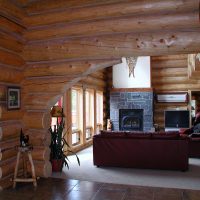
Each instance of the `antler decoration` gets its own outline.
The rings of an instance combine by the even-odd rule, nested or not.
[[[126,61],[129,68],[129,77],[130,77],[132,73],[133,77],[135,77],[134,74],[134,69],[136,65],[138,57],[126,57]]]
[[[196,56],[196,59],[198,59],[200,63],[200,54],[199,52]]]

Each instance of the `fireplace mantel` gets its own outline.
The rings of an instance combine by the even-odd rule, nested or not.
[[[153,88],[113,88],[112,87],[111,92],[153,92]]]

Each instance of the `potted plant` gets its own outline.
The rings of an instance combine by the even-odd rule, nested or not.
[[[50,127],[51,139],[51,143],[50,147],[51,151],[50,158],[52,165],[52,171],[56,172],[61,171],[62,171],[63,165],[67,166],[68,170],[69,168],[69,161],[67,155],[69,153],[73,154],[76,156],[78,164],[80,165],[80,162],[78,156],[72,151],[71,151],[70,147],[65,139],[65,134],[66,136],[67,132],[63,135],[63,131],[65,126],[64,119],[63,109],[60,107],[56,106],[56,109],[55,106],[54,106],[51,113],[52,117],[56,117],[56,125],[54,125],[54,128]],[[66,145],[67,146],[67,150],[64,150],[64,146]],[[56,112],[55,109],[57,110],[61,110],[61,112]]]

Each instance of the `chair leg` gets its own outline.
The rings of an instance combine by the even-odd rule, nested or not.
[[[13,188],[17,187],[16,186],[16,181],[15,181],[17,177],[19,165],[19,163],[21,152],[18,152],[17,154],[17,158],[15,168],[14,175]]]
[[[36,188],[37,184],[35,172],[34,164],[33,163],[32,156],[30,152],[28,152],[28,156],[31,166],[32,176],[33,182],[33,184]]]

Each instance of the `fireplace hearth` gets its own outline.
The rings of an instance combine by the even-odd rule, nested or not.
[[[120,109],[119,112],[119,130],[130,131],[143,131],[143,109]]]

